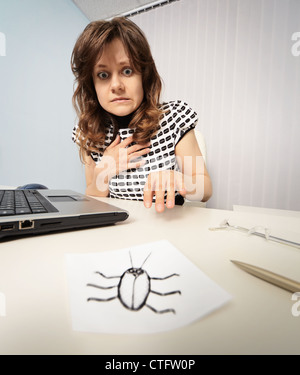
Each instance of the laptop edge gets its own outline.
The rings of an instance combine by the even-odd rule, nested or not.
[[[43,234],[56,231],[79,229],[109,225],[126,220],[129,216],[128,212],[115,206],[70,190],[56,190],[47,189],[43,190],[35,190],[48,200],[50,204],[56,208],[55,212],[42,213],[38,214],[28,214],[5,216],[0,216],[0,239],[7,237],[39,234]]]

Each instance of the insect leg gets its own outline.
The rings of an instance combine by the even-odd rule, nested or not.
[[[181,294],[181,291],[180,290],[170,291],[172,292],[161,293],[156,291],[150,290],[150,292],[161,296],[165,296],[169,295],[176,294],[176,293]]]
[[[147,304],[144,306],[146,306],[151,310],[156,313],[160,314],[172,312],[172,313],[176,314],[175,310],[174,309],[170,309],[160,310],[160,311]]]
[[[104,277],[105,278],[109,279],[114,278],[120,278],[120,276],[107,276],[102,273],[98,271],[95,272],[95,273],[100,275]]]
[[[161,278],[153,277],[151,277],[151,279],[156,280],[164,280],[174,276],[179,276],[181,275],[175,273]]]
[[[87,286],[89,286],[101,289],[110,289],[115,288],[119,285],[110,286],[106,287],[104,287],[94,284],[89,284],[91,283],[87,284]]]
[[[110,301],[115,299],[119,297],[116,296],[115,297],[111,297],[106,299],[95,298],[91,297],[87,299],[88,303],[90,301],[95,301],[99,302],[106,301]]]

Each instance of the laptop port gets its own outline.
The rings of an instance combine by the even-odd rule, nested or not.
[[[32,229],[34,228],[34,221],[32,220],[25,220],[23,221],[19,221],[19,230]]]
[[[0,231],[9,231],[14,229],[14,224],[3,224],[5,225],[0,225]]]

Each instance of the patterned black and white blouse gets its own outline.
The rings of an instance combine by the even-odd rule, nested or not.
[[[162,109],[164,112],[163,118],[160,120],[158,132],[151,138],[151,152],[141,157],[147,160],[141,168],[126,170],[110,179],[109,185],[110,197],[132,200],[143,200],[143,190],[149,173],[161,170],[179,170],[176,160],[175,153],[175,147],[185,134],[196,126],[198,119],[197,114],[184,102],[177,100],[162,104]],[[111,143],[113,138],[113,125],[110,123],[106,133],[105,147]],[[135,130],[127,128],[121,128],[118,132],[122,141],[132,134]],[[91,157],[96,163],[100,162],[103,154],[103,150],[99,149],[99,153],[91,152]],[[73,134],[72,138],[74,142],[78,142],[79,133],[76,126],[73,130]],[[176,201],[177,204],[183,204],[183,199],[177,192]]]

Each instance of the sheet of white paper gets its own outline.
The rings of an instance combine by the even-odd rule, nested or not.
[[[231,296],[203,273],[176,248],[169,242],[164,240],[123,249],[98,253],[80,254],[67,254],[66,259],[73,330],[79,331],[105,333],[152,333],[170,330],[186,325],[208,314],[230,300]],[[140,275],[135,277],[129,270],[133,268],[139,269]],[[135,301],[135,310],[130,304]],[[149,286],[147,282],[147,274],[149,278]],[[129,307],[124,307],[127,302]]]

